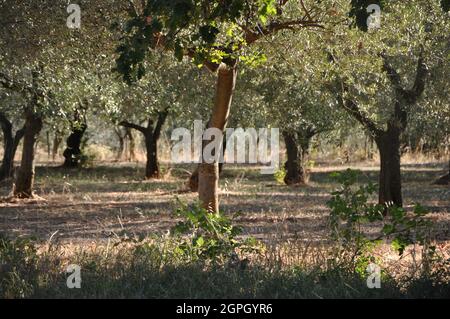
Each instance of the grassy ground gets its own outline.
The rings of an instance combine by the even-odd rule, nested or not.
[[[207,266],[203,264],[180,263],[176,260],[160,260],[164,252],[140,254],[140,246],[122,244],[123,239],[139,235],[150,236],[166,234],[177,221],[173,214],[175,197],[187,202],[195,200],[196,194],[185,192],[188,167],[172,167],[161,181],[142,181],[143,169],[139,166],[119,164],[103,164],[92,169],[68,170],[45,166],[38,166],[36,186],[37,194],[46,200],[0,203],[0,233],[12,238],[36,237],[37,256],[13,256],[16,263],[26,267],[5,271],[5,267],[12,267],[13,261],[0,268],[0,276],[8,274],[2,283],[10,288],[2,290],[3,297],[188,297],[290,297],[294,298],[365,297],[449,297],[448,282],[417,276],[415,253],[399,259],[386,244],[380,251],[393,273],[400,268],[405,270],[398,276],[411,275],[407,288],[396,278],[385,279],[381,290],[367,288],[365,279],[344,267],[329,264],[330,243],[327,239],[327,218],[329,211],[326,205],[330,192],[335,186],[328,175],[332,172],[346,168],[342,166],[324,166],[314,169],[308,186],[290,187],[278,184],[271,175],[260,175],[257,167],[227,166],[221,180],[222,199],[221,206],[226,215],[243,212],[233,223],[243,227],[245,236],[251,235],[263,241],[269,247],[264,256],[253,260],[245,269]],[[430,185],[432,181],[441,174],[442,165],[421,165],[409,164],[403,166],[404,194],[406,207],[409,211],[415,201],[427,206],[436,232],[435,240],[438,250],[450,255],[450,188]],[[64,268],[69,263],[80,264],[83,270],[83,290],[70,290],[66,288]],[[359,166],[364,171],[363,183],[370,180],[376,182],[377,166]],[[1,195],[6,196],[11,186],[6,184],[0,188]],[[28,251],[20,247],[12,251]]]
[[[76,170],[66,170],[50,167],[37,167],[36,193],[46,201],[21,201],[14,203],[0,203],[0,231],[15,236],[25,235],[47,240],[56,232],[52,239],[67,242],[78,242],[108,239],[124,231],[133,234],[145,234],[164,233],[177,222],[173,217],[175,196],[188,203],[196,199],[196,194],[185,192],[186,172],[184,168],[172,169],[171,174],[162,180],[144,181],[142,167],[111,164],[90,169]],[[257,167],[242,167],[232,166],[225,170],[221,180],[221,207],[226,214],[233,214],[240,211],[244,214],[235,221],[244,227],[246,232],[258,238],[275,237],[315,240],[323,240],[328,212],[326,205],[330,193],[336,186],[329,177],[331,172],[345,169],[345,167],[324,167],[313,170],[308,187],[290,187],[278,184],[271,175],[260,175]],[[430,184],[440,174],[441,166],[408,165],[403,167],[403,191],[407,208],[418,202],[430,208],[435,226],[440,229],[441,239],[445,241],[450,239],[450,188]],[[364,176],[361,182],[376,181],[378,173],[376,167],[357,167],[363,170]],[[2,185],[0,194],[6,196],[10,190],[10,185]]]

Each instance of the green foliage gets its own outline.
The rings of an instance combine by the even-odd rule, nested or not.
[[[180,206],[176,211],[176,215],[185,219],[175,226],[172,231],[175,236],[179,236],[178,252],[187,257],[193,261],[209,261],[213,263],[223,263],[231,259],[236,257],[238,253],[248,253],[257,251],[260,247],[255,238],[248,238],[244,240],[238,238],[242,231],[240,227],[233,226],[232,221],[221,213],[212,213],[197,204],[189,206],[180,202]],[[183,238],[182,235],[187,235],[187,238]]]
[[[247,51],[242,26],[238,21],[245,21],[253,27],[260,21],[266,23],[268,18],[276,14],[276,0],[257,0],[249,1],[239,0],[215,1],[195,0],[182,0],[172,1],[159,0],[146,2],[142,12],[135,11],[131,12],[131,17],[123,29],[125,36],[122,42],[117,48],[118,58],[116,62],[116,71],[123,75],[124,80],[130,83],[143,77],[146,71],[143,62],[149,50],[160,47],[166,50],[171,50],[179,61],[185,56],[190,56],[197,65],[201,65],[205,62],[233,64],[236,60],[242,57],[252,65],[265,59],[259,55]]]
[[[350,258],[352,263],[356,262],[356,269],[362,269],[369,259],[370,252],[372,247],[371,242],[361,230],[361,224],[383,220],[383,215],[384,207],[379,205],[368,203],[369,198],[376,190],[375,185],[370,183],[359,187],[354,186],[358,179],[360,172],[349,169],[343,172],[332,173],[331,177],[342,186],[339,189],[332,192],[332,198],[327,204],[331,210],[330,215],[331,238],[336,241],[341,245],[343,254]]]
[[[285,168],[284,167],[280,167],[274,174],[274,179],[280,184],[285,184],[284,182],[284,178],[285,178],[287,173]]]
[[[349,169],[343,172],[333,173],[332,177],[342,186],[331,193],[332,198],[327,204],[331,210],[330,217],[331,237],[341,245],[343,255],[350,258],[351,262],[355,264],[357,269],[362,270],[374,258],[370,254],[379,242],[390,239],[393,247],[401,256],[408,245],[417,244],[422,245],[426,250],[426,254],[430,254],[428,261],[433,258],[434,247],[429,245],[431,223],[425,219],[427,212],[420,204],[416,204],[412,215],[407,213],[403,208],[394,206],[387,207],[383,205],[368,202],[376,190],[376,186],[372,184],[356,186],[360,172]],[[378,236],[369,236],[364,231],[363,226],[377,227],[379,223],[383,225]]]

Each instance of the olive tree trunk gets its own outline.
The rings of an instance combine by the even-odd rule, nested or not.
[[[122,134],[120,126],[118,129],[117,126],[114,130],[115,133],[119,141],[119,147],[117,151],[116,157],[116,161],[120,161],[122,159],[125,148],[125,139],[123,135]]]
[[[84,135],[87,129],[87,125],[88,124],[84,123],[73,127],[72,131],[67,140],[67,144],[66,148],[63,153],[65,160],[62,167],[69,168],[78,168],[80,164],[80,158],[82,154],[81,146]]]
[[[161,134],[163,125],[164,125],[168,115],[168,109],[158,113],[158,119],[155,126],[153,119],[149,119],[148,122],[147,127],[145,127],[124,121],[118,124],[127,128],[135,129],[143,134],[145,143],[147,156],[146,161],[146,166],[145,175],[146,179],[161,178],[160,170],[158,154],[158,143],[160,139]]]
[[[305,129],[301,129],[296,132],[288,131],[283,131],[283,136],[285,143],[287,154],[287,160],[285,164],[286,174],[284,181],[287,185],[307,184],[308,180],[308,173],[305,167],[305,162],[309,152],[311,140],[318,132],[311,127]]]
[[[25,114],[25,120],[23,148],[21,163],[17,176],[13,192],[14,197],[23,198],[33,198],[33,188],[35,172],[34,166],[35,152],[35,145],[39,134],[42,128],[43,122],[42,117],[29,110]]]
[[[400,129],[390,128],[387,131],[380,134],[376,137],[376,142],[379,150],[380,158],[379,192],[379,203],[382,204],[395,205],[401,208],[403,204],[402,193],[400,151],[400,137],[401,133]]]
[[[207,128],[216,128],[223,132],[226,126],[228,119],[237,76],[237,65],[229,66],[223,63],[218,67],[218,75],[216,87],[216,93],[213,111]],[[217,160],[212,163],[207,163],[202,160],[198,169],[198,178],[199,182],[198,188],[199,200],[203,207],[212,212],[219,212],[219,207],[218,185],[219,181],[219,166]]]
[[[13,134],[13,125],[3,113],[0,113],[0,125],[3,133],[4,141],[4,153],[2,163],[0,169],[0,181],[9,178],[13,177],[14,160],[17,149],[20,142],[24,135],[24,128],[17,131],[16,134]]]
[[[61,132],[57,131],[54,134],[52,150],[52,161],[55,162],[57,157],[59,153],[59,148],[63,140],[63,139],[61,136]]]
[[[303,164],[303,156],[301,149],[298,144],[297,138],[295,135],[295,133],[284,131],[283,136],[286,148],[287,156],[287,160],[285,164],[286,175],[284,179],[285,184],[290,185],[300,184],[305,183],[305,172]]]
[[[127,160],[130,162],[136,161],[136,145],[135,138],[131,129],[129,128],[125,128],[126,132],[125,135],[127,138],[129,142],[128,145],[128,156]]]
[[[189,178],[188,183],[189,190],[192,192],[198,192],[198,178],[199,166],[198,164],[196,168]],[[224,135],[222,151],[223,152],[223,156],[225,156],[226,146],[226,138]],[[219,179],[223,170],[224,164],[225,163],[221,162],[219,164]]]
[[[146,155],[146,166],[145,175],[146,179],[160,178],[160,169],[158,157],[158,146],[159,136],[156,136],[153,131],[149,131],[143,136],[145,137]]]

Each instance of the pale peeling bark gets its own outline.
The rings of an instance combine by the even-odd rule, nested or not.
[[[216,128],[223,132],[226,126],[228,120],[237,74],[237,66],[229,66],[223,63],[219,66],[216,89],[216,93],[214,106],[211,118],[208,127],[211,128]],[[203,162],[199,166],[198,175],[199,183],[198,187],[199,199],[203,207],[212,212],[219,212],[219,206],[218,184],[219,180],[219,166],[217,160],[213,163],[207,163]]]

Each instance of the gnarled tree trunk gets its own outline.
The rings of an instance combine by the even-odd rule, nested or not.
[[[401,179],[400,154],[400,138],[401,132],[399,128],[390,127],[387,131],[379,134],[376,138],[376,142],[379,150],[380,158],[379,194],[379,204],[394,204],[399,207],[403,206]]]
[[[34,168],[35,150],[35,145],[39,134],[42,128],[43,122],[42,117],[28,109],[25,113],[25,126],[23,148],[21,163],[16,179],[13,193],[14,197],[23,198],[33,198],[33,188],[35,172]]]
[[[408,114],[412,108],[423,94],[428,74],[428,69],[424,61],[423,51],[421,51],[417,62],[414,85],[409,89],[405,89],[402,84],[401,77],[395,68],[390,65],[389,57],[385,54],[380,55],[383,59],[383,69],[391,83],[393,89],[395,93],[395,100],[393,104],[393,113],[388,121],[387,130],[383,130],[362,111],[357,103],[350,99],[339,96],[340,102],[344,109],[359,121],[374,136],[380,155],[379,204],[394,204],[401,207],[403,203],[401,189],[400,148],[401,144],[400,139],[408,124]],[[343,91],[348,93],[348,87],[345,83],[341,83]]]
[[[87,123],[83,123],[78,125],[74,126],[71,133],[67,139],[67,146],[63,153],[65,160],[62,167],[69,168],[78,168],[80,163],[80,157],[82,154],[81,146],[83,137],[87,129]]]
[[[297,138],[293,132],[284,131],[283,136],[285,143],[287,154],[287,160],[285,164],[286,175],[283,181],[288,185],[292,185],[305,183],[305,171],[303,165],[302,151],[298,144]]]
[[[0,125],[3,133],[4,139],[4,153],[2,163],[0,169],[0,181],[9,178],[13,176],[14,161],[15,155],[19,144],[24,135],[24,128],[17,131],[15,135],[13,133],[13,126],[12,124],[3,113],[0,113]]]
[[[235,62],[232,67],[223,63],[218,67],[218,75],[216,87],[216,93],[214,106],[208,128],[216,128],[223,132],[226,126],[228,119],[234,90],[237,76],[237,67]],[[219,181],[219,166],[217,160],[212,163],[207,163],[202,160],[198,170],[199,183],[198,187],[199,199],[203,207],[213,212],[219,212],[219,207],[218,185]]]
[[[285,142],[287,153],[287,160],[285,164],[286,174],[284,181],[287,185],[306,184],[308,180],[308,173],[305,167],[305,161],[309,152],[311,140],[317,133],[316,130],[311,127],[307,127],[306,129],[301,129],[296,132],[288,131],[283,131],[283,137]]]

